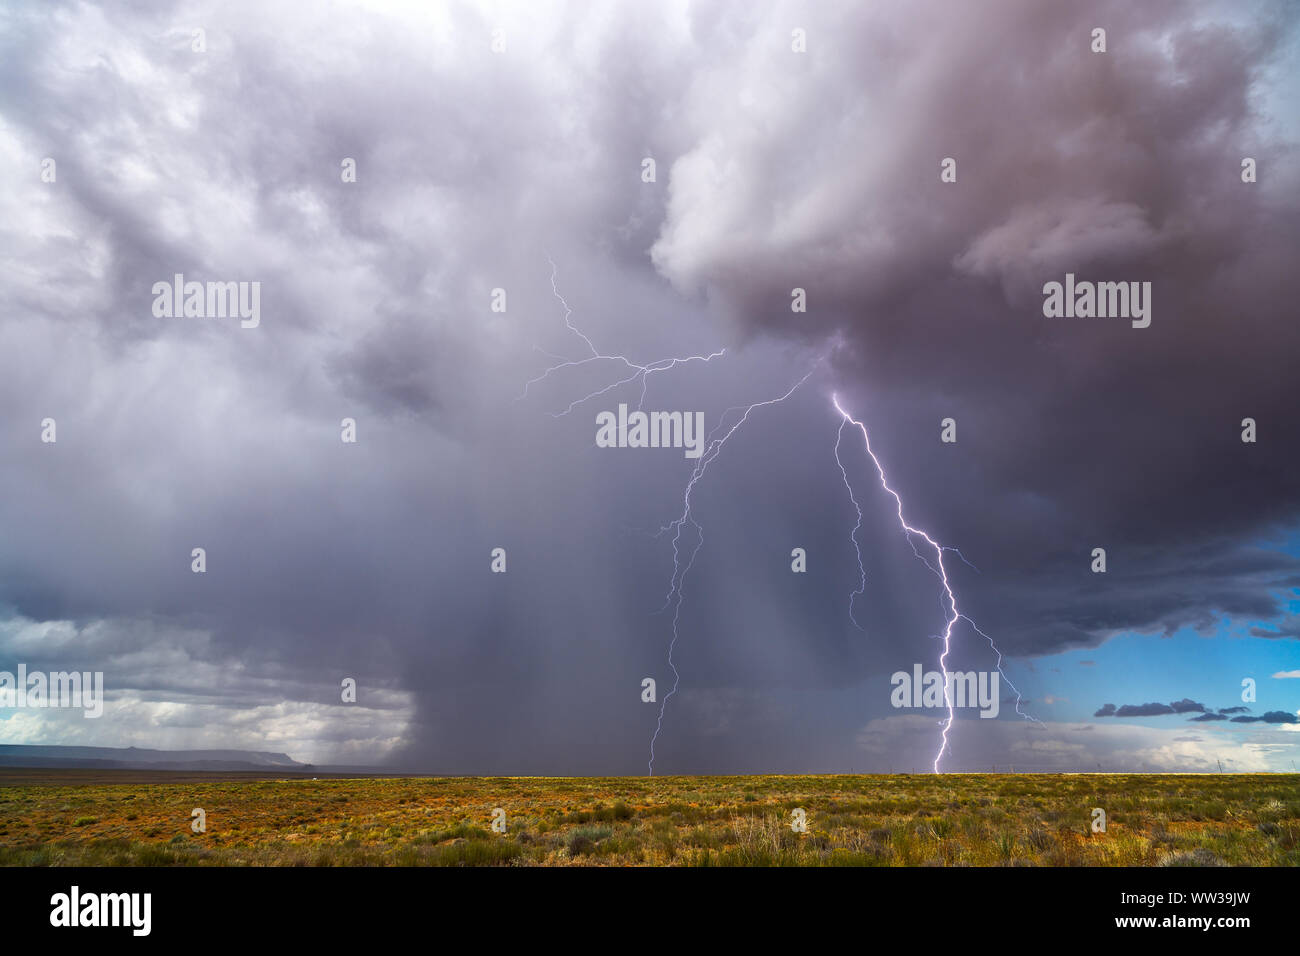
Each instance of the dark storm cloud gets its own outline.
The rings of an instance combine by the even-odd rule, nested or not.
[[[790,123],[759,128],[757,105],[721,119],[716,134],[678,163],[666,226],[654,259],[680,286],[727,297],[744,327],[807,336],[842,330],[852,347],[839,357],[844,380],[860,383],[861,405],[899,479],[945,541],[957,541],[984,573],[971,605],[1016,651],[1091,644],[1099,634],[1134,628],[1169,634],[1182,625],[1211,628],[1225,615],[1272,618],[1280,609],[1277,595],[1300,584],[1296,558],[1250,545],[1294,524],[1300,505],[1300,424],[1290,363],[1300,346],[1293,305],[1300,287],[1293,260],[1300,233],[1293,151],[1266,133],[1270,120],[1254,82],[1277,58],[1296,21],[1294,6],[1252,6],[1249,20],[1223,21],[1212,7],[1188,3],[1051,5],[1006,2],[920,13],[910,29],[830,8],[818,32],[832,47],[864,51],[845,69],[860,89],[892,91],[856,101],[846,91],[779,88]],[[1044,319],[1040,288],[1069,271],[1083,278],[1151,281],[1154,313],[1147,330],[1114,320]],[[1245,154],[1271,169],[1267,180],[1246,186],[1238,173]],[[1268,423],[1269,439],[1243,445],[1239,422],[1246,416]],[[958,445],[944,448],[933,438],[946,415],[958,420]],[[792,286],[808,288],[810,314],[792,316],[786,306]],[[1098,23],[1108,27],[1108,53],[1090,53],[1087,36]],[[1089,574],[1089,554],[1097,545],[1108,549],[1108,574]],[[957,184],[938,182],[942,157],[958,160]],[[860,123],[831,124],[850,102],[860,106]]]
[[[1224,614],[1268,621],[1300,576],[1295,559],[1252,545],[1296,520],[1294,385],[1295,156],[1256,114],[1255,85],[1296,14],[1269,4],[1229,22],[1205,4],[1069,6],[1002,0],[980,6],[704,3],[590,16],[583,7],[424,5],[393,11],[257,5],[33,5],[0,12],[0,249],[12,264],[0,286],[1,600],[17,623],[5,653],[31,649],[41,621],[101,635],[58,650],[113,664],[139,700],[226,700],[228,724],[329,741],[357,761],[368,747],[429,769],[486,772],[640,772],[654,719],[638,688],[652,674],[665,694],[671,540],[652,533],[678,514],[689,462],[592,449],[592,413],[638,397],[639,382],[561,418],[548,415],[607,382],[611,364],[570,370],[514,399],[555,355],[582,358],[550,279],[600,348],[644,360],[729,348],[727,359],[652,377],[650,406],[722,411],[782,393],[836,340],[835,358],[787,405],[756,413],[695,491],[705,539],[686,589],[676,659],[685,677],[659,744],[667,769],[713,771],[851,767],[857,729],[890,713],[888,673],[935,660],[941,613],[935,581],[914,559],[857,443],[842,454],[864,512],[861,632],[847,618],[857,571],[827,392],[838,387],[865,421],[915,521],[961,549],[981,570],[952,569],[968,612],[1017,655],[1094,645],[1116,630],[1213,626]],[[1064,273],[1154,282],[1152,327],[1041,317],[1038,287]],[[262,327],[152,318],[150,286],[174,275],[263,282]],[[1065,768],[1083,751],[1017,725],[990,738],[964,733],[964,760],[1024,748]],[[910,717],[870,755],[883,766],[930,762],[934,721]],[[1120,766],[1179,766],[1158,738],[1129,727],[1107,738]],[[125,737],[196,716],[134,705],[116,731]],[[365,714],[337,706],[340,677],[356,677]],[[989,648],[963,642],[951,664],[988,666]],[[1261,182],[1245,187],[1236,173],[1242,154],[1260,158]],[[1111,52],[1088,54],[1088,33],[1106,22]],[[57,187],[35,179],[42,156],[59,160]],[[509,573],[487,574],[489,549],[507,547]],[[946,415],[959,419],[957,446],[934,440]],[[789,53],[791,25],[808,29],[809,54]],[[1236,439],[1244,415],[1261,423],[1256,446]],[[60,421],[56,446],[36,441],[45,415]],[[788,312],[794,285],[809,289],[810,313]],[[958,184],[937,182],[943,156],[958,158]],[[809,575],[789,574],[793,546],[810,553]],[[1108,574],[1087,571],[1094,546],[1108,548]],[[341,418],[358,419],[358,445],[339,442]],[[189,572],[193,546],[208,548],[208,573]],[[357,159],[357,183],[340,183],[341,158]],[[495,287],[509,291],[507,313],[487,309]],[[639,181],[645,156],[658,160],[658,183]],[[207,29],[207,53],[190,51],[194,27]],[[501,25],[507,52],[487,46]]]
[[[1223,721],[1229,718],[1223,713],[1208,712],[1200,714],[1196,717],[1190,718],[1190,722],[1204,722]]]

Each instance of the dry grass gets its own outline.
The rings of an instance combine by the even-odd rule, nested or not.
[[[606,778],[432,778],[241,781],[215,774],[208,780],[130,784],[32,785],[0,787],[0,865],[396,865],[1009,866],[1300,865],[1300,777],[1292,775],[953,775]],[[199,806],[207,813],[207,833],[191,832],[191,810]],[[1107,832],[1090,832],[1093,807],[1107,811]],[[791,809],[807,813],[808,833],[791,832]],[[494,807],[506,809],[507,833],[490,831]]]

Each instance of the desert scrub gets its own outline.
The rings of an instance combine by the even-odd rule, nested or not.
[[[1208,852],[1229,865],[1300,866],[1300,775],[960,775],[928,775],[763,777],[337,779],[246,782],[214,777],[212,781],[144,786],[113,783],[12,785],[0,789],[0,865],[244,865],[800,865],[1086,865],[1157,866]],[[221,826],[207,836],[192,836],[175,807],[205,806]],[[505,835],[488,830],[492,807],[504,807],[511,827]],[[1092,807],[1106,808],[1108,833],[1087,832]],[[799,836],[791,831],[789,809],[804,808],[810,832]],[[168,843],[181,830],[189,842]]]

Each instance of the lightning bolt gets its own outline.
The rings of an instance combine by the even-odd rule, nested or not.
[[[948,735],[955,717],[947,666],[955,626],[961,620],[986,639],[997,656],[999,673],[1016,694],[1016,713],[1029,720],[1037,720],[1021,711],[1021,696],[1003,669],[1003,655],[990,636],[959,610],[944,561],[945,553],[953,553],[973,568],[958,549],[941,545],[926,532],[907,523],[901,496],[890,486],[880,460],[873,451],[865,424],[853,418],[832,394],[832,401],[841,418],[834,448],[835,459],[857,517],[849,536],[855,548],[860,584],[849,596],[849,618],[857,629],[864,630],[855,615],[855,600],[866,592],[866,574],[859,538],[864,515],[839,452],[847,426],[859,428],[883,489],[895,500],[898,521],[915,556],[933,572],[941,583],[940,606],[945,620],[939,664],[943,674],[947,718],[943,723],[940,746],[933,763],[934,772],[939,774],[941,759],[948,747]],[[663,727],[668,702],[680,688],[680,675],[673,656],[680,636],[681,613],[687,578],[704,543],[704,529],[693,513],[692,493],[731,437],[744,425],[755,410],[787,401],[814,373],[827,357],[823,355],[800,379],[778,397],[726,409],[706,439],[704,451],[696,461],[684,489],[681,515],[658,530],[656,537],[672,533],[673,569],[663,606],[656,613],[672,610],[671,636],[666,660],[673,675],[673,686],[663,698],[649,746],[648,773],[654,776],[655,746]],[[625,385],[640,383],[639,410],[644,404],[650,376],[693,362],[706,364],[726,354],[725,348],[708,354],[678,356],[641,364],[621,354],[602,354],[590,337],[571,321],[573,311],[558,289],[556,264],[549,258],[551,291],[564,310],[564,326],[585,345],[588,356],[574,360],[536,348],[556,362],[526,383],[516,402],[527,397],[532,387],[565,370],[606,363],[622,367],[614,380],[570,402],[563,409],[547,414],[561,418],[580,406]],[[933,561],[916,546],[919,537],[933,553]],[[687,525],[692,529],[691,541],[682,540]],[[742,413],[729,425],[729,417],[736,411]]]
[[[668,663],[674,677],[672,689],[663,699],[650,745],[649,774],[653,776],[654,746],[662,728],[667,702],[680,687],[680,674],[675,665],[673,654],[679,635],[684,580],[703,543],[703,529],[691,513],[691,495],[694,488],[726,442],[740,427],[754,409],[783,400],[812,374],[812,370],[780,399],[727,408],[707,438],[705,449],[696,461],[685,490],[682,517],[659,529],[656,538],[672,530],[674,567],[665,604],[656,614],[673,607],[672,634],[668,651]],[[567,369],[579,368],[598,363],[612,363],[628,373],[572,401],[560,411],[547,413],[554,417],[563,417],[587,402],[604,395],[620,387],[639,381],[641,389],[637,408],[644,406],[649,376],[692,362],[708,363],[724,355],[727,350],[721,349],[706,355],[678,356],[640,365],[623,354],[602,354],[589,336],[571,321],[572,310],[558,288],[556,263],[549,258],[551,292],[564,310],[564,326],[584,344],[589,355],[579,359],[570,359],[536,348],[556,362],[526,383],[516,402],[527,397],[532,387]],[[689,523],[695,531],[695,541],[683,563],[682,529]],[[731,413],[743,409],[743,414],[720,439],[715,437]]]
[[[978,634],[986,639],[997,656],[997,670],[1008,685],[1016,694],[1016,702],[1015,706],[1016,712],[1019,716],[1037,723],[1042,723],[1037,718],[1021,711],[1022,698],[1020,693],[1002,668],[1003,658],[1002,653],[989,635],[979,628],[975,622],[965,615],[961,615],[962,619]]]
[[[866,450],[874,465],[882,487],[895,501],[898,521],[914,553],[939,579],[942,587],[940,602],[946,618],[942,635],[943,649],[939,661],[944,680],[944,692],[948,718],[943,723],[941,742],[933,763],[933,771],[940,774],[940,761],[948,746],[948,735],[955,717],[948,672],[946,664],[951,648],[953,629],[959,620],[964,620],[978,633],[986,638],[998,657],[998,671],[1006,679],[1002,666],[1003,656],[991,638],[958,609],[956,597],[949,581],[943,555],[950,551],[957,554],[963,562],[969,564],[957,549],[943,546],[923,530],[909,525],[905,517],[902,499],[889,484],[882,465],[872,448],[868,431],[863,423],[853,418],[839,403],[837,395],[832,394],[832,403],[841,416],[835,451],[838,462],[861,522],[861,510],[849,484],[846,471],[839,457],[840,437],[848,424],[858,428],[863,436]],[[935,554],[933,564],[918,550],[915,541],[919,536]],[[1035,719],[1020,711],[1021,699],[1017,689],[1016,712],[1027,719]],[[861,569],[861,558],[859,550],[859,566]],[[1007,683],[1016,690],[1008,678]]]
[[[548,368],[526,383],[522,392],[516,399],[516,403],[527,397],[532,386],[541,383],[562,370],[581,367],[596,363],[614,363],[630,370],[630,374],[572,401],[561,411],[547,413],[554,417],[563,417],[578,407],[617,388],[640,380],[641,390],[637,408],[641,409],[645,401],[648,379],[652,374],[672,369],[678,365],[694,362],[707,363],[726,354],[724,348],[707,355],[693,355],[663,359],[646,364],[638,364],[624,355],[600,353],[590,337],[570,322],[572,310],[559,291],[556,283],[557,271],[555,263],[547,257],[552,270],[550,278],[552,293],[565,310],[564,321],[565,327],[583,341],[590,353],[586,358],[570,360],[539,348],[535,349],[558,361]]]
[[[837,435],[834,451],[836,462],[839,467],[846,488],[857,515],[856,523],[850,533],[850,538],[855,550],[859,574],[859,587],[849,594],[849,618],[858,630],[864,630],[854,615],[854,600],[866,591],[866,574],[860,547],[857,538],[863,519],[863,513],[860,504],[856,498],[846,470],[840,458],[839,451],[844,430],[848,422],[846,418],[841,420]]]
[[[709,465],[717,458],[725,444],[747,420],[754,410],[783,402],[811,377],[821,363],[820,359],[812,368],[780,397],[726,410],[708,440],[705,450],[697,460],[683,494],[683,509],[680,517],[660,528],[659,535],[672,531],[673,558],[674,568],[665,602],[659,613],[673,607],[672,634],[668,651],[668,664],[674,675],[673,687],[662,699],[656,727],[651,739],[648,766],[649,775],[654,776],[655,744],[661,731],[668,701],[678,691],[680,676],[672,657],[679,637],[680,613],[684,595],[685,580],[703,543],[703,528],[693,516],[691,497],[696,485],[703,477]],[[684,565],[682,561],[681,546],[682,529],[689,523],[694,530],[696,540]],[[743,413],[720,438],[711,437],[724,428],[728,413],[741,408]]]

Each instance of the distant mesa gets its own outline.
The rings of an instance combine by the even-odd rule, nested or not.
[[[311,769],[310,765],[301,763],[282,753],[236,750],[188,750],[166,751],[132,747],[120,748],[46,745],[0,745],[0,767],[84,769],[135,769],[209,771],[254,771],[276,769],[303,771]]]

